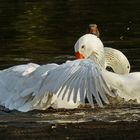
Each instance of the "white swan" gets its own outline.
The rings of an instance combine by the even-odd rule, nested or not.
[[[116,94],[125,99],[125,100],[134,99],[140,102],[140,86],[139,88],[140,80],[140,73],[133,73],[122,75],[116,74],[105,70],[105,57],[104,48],[102,43],[99,38],[94,35],[86,34],[79,39],[75,45],[75,50],[77,58],[85,57],[85,59],[76,60],[60,65],[54,64],[50,64],[41,66],[34,64],[30,64],[17,66],[1,71],[0,72],[0,104],[10,109],[15,109],[21,111],[26,112],[30,110],[37,109],[44,110],[51,106],[55,108],[75,108],[84,103],[86,98],[91,105],[94,106],[94,98],[99,106],[103,107],[103,102],[108,103],[107,95],[115,97]]]
[[[99,50],[97,50],[97,46],[95,46],[90,42],[94,41],[94,44],[98,39],[99,38],[95,39],[96,37],[93,35],[88,34],[83,36],[77,41],[77,42],[75,45],[75,49],[77,56],[77,58],[89,58],[95,62],[95,63],[101,67],[102,67],[102,75],[109,86],[110,87],[116,90],[117,95],[118,95],[126,100],[131,100],[129,99],[136,100],[140,103],[140,87],[138,86],[140,83],[140,72],[130,73],[129,74],[130,69],[130,65],[129,62],[125,56],[119,51],[111,48],[106,48],[109,49],[109,53],[104,49],[105,50],[100,49],[102,48],[100,44]],[[109,71],[107,71],[103,69],[107,66],[106,65],[110,66],[114,68],[116,67],[116,73],[108,72]],[[113,62],[110,63],[110,55],[112,55],[112,59],[115,55],[115,63]],[[88,41],[89,43],[85,45],[83,44]],[[120,68],[118,65],[118,64],[122,66]],[[122,64],[119,62],[121,59]],[[120,58],[117,62],[117,60],[120,56]],[[117,73],[121,73],[119,74],[115,74]],[[94,40],[92,39],[93,37],[94,39]],[[122,70],[119,69],[122,68]],[[106,53],[107,53],[109,54],[105,54]],[[113,58],[112,60],[114,61]],[[85,38],[87,39],[84,39]],[[122,75],[123,74],[125,75]]]

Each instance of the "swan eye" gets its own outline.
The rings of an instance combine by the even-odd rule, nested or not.
[[[82,45],[81,48],[84,49],[85,49],[85,45]]]

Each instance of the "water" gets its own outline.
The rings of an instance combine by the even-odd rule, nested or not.
[[[98,1],[92,0],[43,0],[38,1],[32,0],[0,0],[0,70],[15,65],[32,62],[40,64],[43,64],[55,62],[60,64],[69,59],[70,60],[74,59],[73,54],[74,54],[73,47],[77,39],[86,32],[87,27],[89,23],[94,23],[98,24],[99,30],[101,35],[100,37],[106,47],[107,46],[121,50],[129,59],[131,66],[131,71],[140,71],[140,18],[140,0],[135,0],[131,1],[125,0],[119,0],[115,1],[107,0],[106,1],[102,0]],[[137,131],[133,132],[134,134],[139,130],[138,123],[140,119],[140,110],[138,105],[127,103],[125,105],[116,105],[102,109],[93,110],[89,108],[85,109],[80,109],[68,111],[69,110],[49,110],[45,112],[41,112],[35,111],[27,113],[22,113],[14,111],[10,112],[1,111],[0,116],[0,125],[1,131],[7,130],[1,137],[6,138],[7,133],[14,137],[18,136],[22,136],[22,130],[24,133],[25,139],[29,134],[33,134],[37,137],[35,133],[43,130],[30,130],[31,127],[36,128],[47,127],[56,128],[55,124],[59,124],[64,130],[70,122],[76,125],[70,125],[70,129],[69,132],[72,133],[73,128],[78,134],[82,131],[80,127],[84,130],[89,128],[85,123],[87,122],[93,129],[92,125],[96,128],[101,125],[101,129],[106,129],[112,131],[109,126],[112,125],[117,132],[121,131],[114,126],[117,125],[119,129],[125,124],[121,122],[134,122],[129,126],[130,130],[137,128]],[[122,138],[129,135],[129,131],[126,131],[118,138]],[[28,128],[31,132],[24,131],[22,127]],[[81,138],[80,135],[76,135],[72,138]],[[40,134],[44,138],[46,131]],[[117,139],[118,137],[112,133],[112,136]],[[50,134],[50,138],[55,139],[53,135]],[[67,135],[64,139],[71,139]],[[100,133],[96,139],[101,138]],[[61,131],[59,136],[64,135]],[[135,124],[135,128],[131,127]],[[79,129],[75,130],[79,125]],[[96,134],[91,134],[95,137]],[[108,134],[111,132],[105,132]]]
[[[132,70],[137,69],[138,71],[140,62],[139,59],[139,52],[140,54],[139,46],[140,42],[139,37],[139,32],[140,28],[139,21],[139,13],[140,13],[138,0],[130,1],[123,1],[119,0],[115,2],[110,0],[105,1],[101,0],[102,1],[87,0],[89,1],[81,0],[76,1],[72,0],[58,0],[60,1],[52,0],[54,1],[49,0],[45,1],[46,0],[37,1],[33,0],[27,1],[28,0],[21,1],[23,0],[7,1],[1,0],[0,11],[0,46],[0,67],[1,69],[18,64],[33,62],[37,63],[42,64],[50,62],[62,62],[73,55],[73,46],[77,39],[86,32],[87,26],[90,23],[97,23],[101,34],[101,38],[105,46],[110,46],[118,49],[124,52],[129,59],[132,66]]]

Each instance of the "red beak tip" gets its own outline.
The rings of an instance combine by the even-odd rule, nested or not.
[[[75,55],[76,59],[84,59],[84,56],[78,52],[75,52]]]

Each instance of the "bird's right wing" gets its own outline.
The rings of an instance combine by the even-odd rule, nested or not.
[[[14,109],[19,110],[20,107],[22,107],[30,102],[30,100],[34,99],[34,95],[32,98],[32,95],[35,91],[37,87],[45,76],[47,75],[47,72],[59,66],[56,64],[51,64],[39,66],[39,65],[31,63],[28,63],[30,64],[14,66],[10,68],[0,71],[0,105],[2,105],[12,110]],[[30,107],[25,111],[32,109],[32,104],[31,104],[27,107]],[[23,109],[22,111],[24,111]]]
[[[94,106],[94,99],[95,99],[98,105],[102,107],[103,106],[103,102],[108,103],[110,103],[109,102],[106,95],[115,96],[110,90],[104,79],[102,75],[102,70],[97,67],[92,61],[84,59],[85,60],[77,60],[66,63],[65,63],[54,69],[48,72],[47,76],[45,77],[37,91],[34,93],[35,99],[35,103],[36,102],[38,98],[40,101],[37,105],[42,104],[41,102],[44,102],[43,98],[48,98],[48,94],[51,95],[56,95],[57,97],[62,99],[63,102],[64,98],[67,102],[71,101],[75,103],[78,102],[85,103],[85,99],[87,99],[90,104],[90,105]]]

